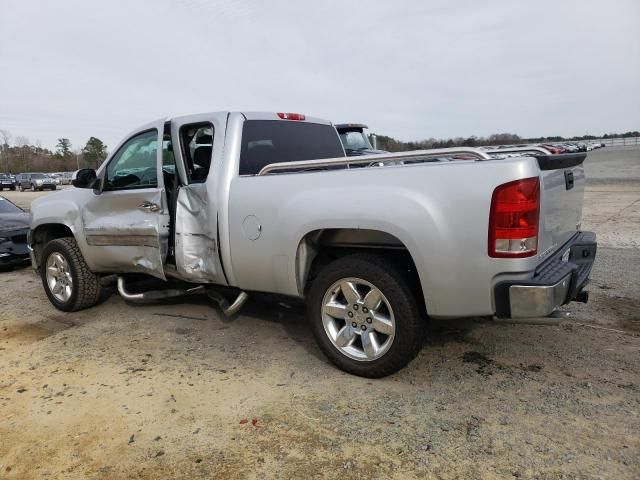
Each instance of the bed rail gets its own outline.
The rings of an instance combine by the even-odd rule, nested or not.
[[[260,176],[285,170],[289,171],[345,165],[384,163],[397,161],[414,160],[443,157],[447,157],[457,155],[473,155],[479,160],[491,160],[492,158],[485,152],[477,148],[465,147],[447,148],[382,154],[378,154],[352,157],[343,157],[327,159],[310,160],[290,162],[279,162],[266,165],[259,171],[258,175]]]

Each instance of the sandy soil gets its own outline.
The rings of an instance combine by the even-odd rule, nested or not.
[[[432,323],[426,347],[410,366],[392,377],[373,381],[347,375],[330,366],[313,343],[302,307],[268,296],[252,298],[240,316],[229,322],[203,299],[195,296],[178,301],[132,307],[115,294],[97,308],[72,314],[57,312],[47,301],[38,277],[28,268],[0,274],[0,478],[101,478],[480,478],[640,478],[640,245],[640,177],[615,178],[618,165],[608,175],[605,166],[623,156],[631,166],[640,161],[639,151],[591,155],[589,162],[605,173],[587,185],[584,227],[596,229],[600,243],[592,278],[590,304],[567,306],[571,316],[546,320],[549,326],[504,324],[481,319]],[[34,193],[12,193],[27,207]]]

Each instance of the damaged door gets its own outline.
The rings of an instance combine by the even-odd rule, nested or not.
[[[158,122],[133,134],[118,148],[105,167],[98,170],[99,185],[81,213],[84,232],[91,258],[96,260],[94,267],[97,271],[146,273],[164,279],[163,263],[168,250],[169,217],[162,173],[162,144],[163,122]]]
[[[203,114],[183,117],[178,121],[171,121],[172,144],[180,147],[174,149],[176,164],[180,176],[181,184],[175,201],[174,240],[174,254],[177,272],[181,278],[194,282],[213,283],[223,285],[227,283],[221,264],[218,240],[218,211],[215,173],[223,154],[226,114]]]

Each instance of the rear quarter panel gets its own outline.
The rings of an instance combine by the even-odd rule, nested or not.
[[[301,239],[310,231],[326,228],[357,228],[379,230],[396,236],[408,248],[418,270],[428,311],[432,317],[448,317],[491,315],[494,311],[492,289],[497,275],[504,272],[523,274],[535,268],[537,257],[525,259],[493,259],[487,255],[488,218],[492,192],[497,185],[521,178],[536,176],[540,173],[534,158],[515,158],[504,160],[477,162],[470,161],[379,167],[234,178],[231,182],[229,204],[229,233],[233,271],[237,285],[244,289],[302,296],[302,286],[297,283],[296,255]],[[260,236],[253,241],[245,230],[244,220],[251,216],[256,217],[261,229]],[[257,221],[251,217],[249,225]]]

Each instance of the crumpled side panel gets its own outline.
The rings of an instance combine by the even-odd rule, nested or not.
[[[177,269],[181,277],[186,280],[204,282],[216,280],[218,271],[218,256],[215,226],[216,219],[210,217],[207,205],[206,186],[202,184],[192,184],[179,189],[176,213],[175,259]]]

